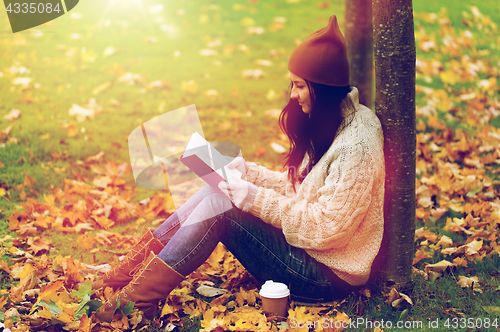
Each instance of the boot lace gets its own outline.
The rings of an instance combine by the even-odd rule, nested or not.
[[[134,276],[134,277],[130,283],[128,284],[133,285],[140,285],[139,279],[144,279],[147,277],[143,275],[146,272],[151,272],[153,271],[151,267],[150,269],[145,263],[142,263],[137,266],[141,266],[139,270]],[[133,291],[133,289],[131,286],[131,290]]]
[[[134,247],[130,249],[130,251],[131,255],[126,255],[124,260],[122,261],[116,266],[111,270],[105,273],[106,278],[109,279],[112,272],[115,276],[118,275],[118,271],[119,269],[124,270],[124,267],[126,263],[129,267],[131,261],[137,261],[136,257],[137,257],[143,247],[142,246],[139,248],[135,249]],[[134,267],[134,269],[132,271],[136,269]]]

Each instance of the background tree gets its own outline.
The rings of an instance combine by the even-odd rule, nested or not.
[[[411,284],[411,270],[414,253],[415,211],[416,206],[415,195],[416,147],[415,96],[415,66],[416,56],[412,0],[373,0],[373,34],[374,42],[376,91],[375,106],[376,113],[381,121],[384,132],[384,148],[386,172],[384,213],[385,223],[384,237],[380,254],[377,258],[378,276],[388,285],[392,284],[404,287]]]
[[[345,33],[347,48],[347,55],[349,59],[350,69],[350,84],[355,86],[359,89],[361,103],[372,109],[374,101],[373,94],[373,50],[372,17],[372,0],[346,0],[345,21]]]

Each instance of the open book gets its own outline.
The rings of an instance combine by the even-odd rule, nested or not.
[[[233,158],[224,156],[217,150],[199,134],[196,132],[192,134],[183,154],[179,160],[188,167],[208,184],[218,192],[222,193],[218,187],[219,182],[228,180],[228,178],[237,177],[241,177],[241,173],[237,170],[223,167],[228,164]]]

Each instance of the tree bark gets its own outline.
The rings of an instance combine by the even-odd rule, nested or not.
[[[414,256],[415,211],[416,207],[415,194],[416,146],[415,111],[415,67],[416,57],[412,2],[411,0],[373,0],[373,27],[376,87],[375,111],[381,121],[384,134],[384,149],[386,173],[384,213],[385,225],[382,246],[378,259],[380,265],[378,275],[386,286],[394,285],[403,288],[411,285],[412,260]]]
[[[358,87],[360,98],[360,103],[365,105],[373,110],[373,50],[372,17],[372,0],[346,0],[345,23],[345,34],[347,50],[347,55],[349,60],[350,74],[350,84]]]

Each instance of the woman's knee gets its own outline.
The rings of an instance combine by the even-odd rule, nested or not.
[[[200,207],[203,209],[206,209],[206,211],[212,211],[213,216],[216,216],[225,212],[233,208],[233,204],[227,196],[212,189],[213,190],[205,195],[200,203]]]

